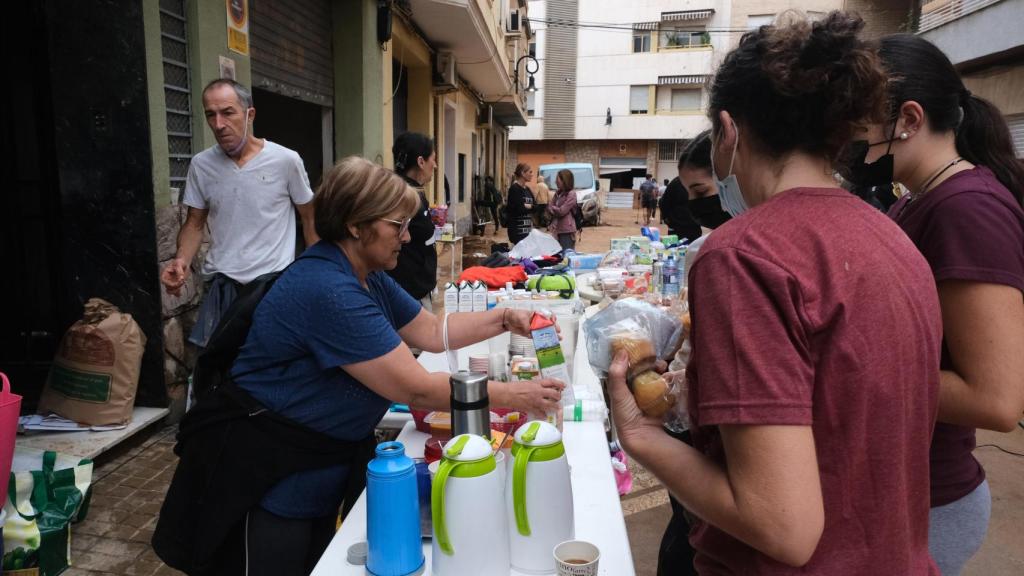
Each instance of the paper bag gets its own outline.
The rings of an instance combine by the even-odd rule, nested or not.
[[[83,318],[67,330],[57,352],[39,403],[38,413],[45,414],[52,412],[69,419],[89,425],[118,425],[130,422],[135,399],[146,338],[133,318],[105,300],[93,297],[85,305]]]

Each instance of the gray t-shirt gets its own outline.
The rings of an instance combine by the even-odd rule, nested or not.
[[[184,199],[186,206],[209,210],[208,219],[212,242],[201,273],[206,277],[219,273],[245,284],[263,274],[281,270],[294,260],[296,228],[293,204],[302,205],[312,201],[313,195],[302,160],[296,152],[266,140],[263,149],[241,168],[216,144],[193,157],[187,177]]]

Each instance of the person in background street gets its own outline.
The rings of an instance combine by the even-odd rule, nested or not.
[[[499,215],[499,209],[503,201],[499,190],[495,185],[493,177],[489,175],[485,177],[484,190],[484,195],[494,223],[494,233],[496,235],[501,226]]]
[[[551,223],[549,229],[556,237],[563,250],[568,249],[575,249],[577,229],[573,212],[577,206],[577,198],[574,186],[574,175],[569,169],[561,169],[556,176],[556,193],[550,204],[546,208],[551,217]]]
[[[230,420],[231,410],[216,411],[201,421],[204,398],[182,423],[179,463],[154,536],[154,548],[173,568],[208,561],[209,573],[257,576],[308,576],[333,537],[340,507],[347,511],[364,486],[367,460],[342,448],[372,445],[374,429],[393,401],[434,410],[450,409],[449,373],[429,373],[410,354],[410,345],[437,353],[446,349],[442,319],[430,313],[382,271],[396,267],[402,244],[410,242],[409,224],[422,205],[418,192],[393,173],[362,158],[348,157],[328,171],[314,201],[316,229],[322,240],[307,250],[275,283],[257,308],[246,342],[232,368],[233,382],[218,389],[219,398],[246,399],[240,420]],[[454,350],[508,332],[530,335],[530,311],[495,308],[485,312],[449,314],[446,341]],[[488,394],[493,404],[531,412],[556,411],[563,383],[549,378],[515,383],[488,382]],[[247,433],[255,420],[268,431],[261,435]],[[199,535],[224,534],[220,541],[208,541]],[[211,522],[226,531],[212,532]],[[261,457],[247,459],[254,449]]]
[[[653,179],[652,174],[646,174],[646,179],[640,186],[641,207],[644,214],[644,226],[649,226],[650,222],[654,215],[658,202],[657,198],[658,190],[657,184]]]
[[[410,241],[402,244],[397,266],[387,272],[410,296],[419,301],[426,310],[433,311],[431,295],[437,284],[437,255],[434,244],[434,225],[429,213],[429,205],[423,187],[432,180],[436,166],[436,152],[433,140],[427,136],[416,132],[404,132],[396,138],[392,149],[396,173],[418,192],[419,205],[409,224]]]
[[[710,233],[731,218],[722,210],[711,169],[711,145],[710,130],[706,130],[689,142],[680,155],[678,180],[691,193],[690,201],[694,219],[708,232],[690,242],[685,257],[683,269],[688,271]],[[659,549],[657,576],[693,576],[697,574],[694,567],[695,550],[689,541],[690,525],[687,517],[688,513],[675,497],[670,494],[671,517],[663,535]],[[675,378],[685,378],[685,368],[693,343],[686,342],[676,357],[679,366],[670,366],[670,370],[681,371]],[[666,427],[666,432],[673,437],[692,446],[690,430],[674,430]]]
[[[888,212],[928,260],[937,285],[943,323],[939,413],[931,443],[929,548],[943,576],[956,576],[984,542],[990,516],[991,498],[984,470],[973,455],[976,427],[1005,432],[1014,430],[1024,411],[1024,216],[1021,204],[1024,187],[1024,169],[1015,155],[1008,127],[1001,113],[990,102],[969,93],[947,56],[927,40],[908,33],[881,38],[880,55],[890,77],[891,115],[856,136],[860,162],[849,170],[856,179],[869,186],[890,186],[894,180],[910,190]]]
[[[205,117],[218,143],[192,157],[186,181],[184,203],[188,208],[186,220],[178,235],[176,256],[161,271],[161,281],[169,294],[177,296],[191,273],[190,267],[208,225],[210,232],[210,246],[201,270],[207,289],[189,340],[200,347],[205,347],[223,313],[235,298],[240,287],[265,274],[281,271],[293,261],[295,254],[295,210],[300,214],[305,243],[309,247],[318,240],[313,223],[312,192],[302,160],[296,152],[254,135],[252,128],[256,112],[250,90],[230,79],[219,79],[208,83],[202,94]]]
[[[839,187],[833,177],[835,160],[858,127],[884,119],[887,76],[873,47],[858,37],[865,23],[859,17],[835,11],[816,21],[789,11],[774,23],[746,33],[718,68],[710,90],[713,172],[722,206],[734,217],[709,235],[689,270],[692,353],[686,372],[693,448],[664,434],[661,419],[643,416],[626,384],[627,357],[622,353],[611,365],[609,380],[613,415],[621,444],[638,463],[653,473],[695,517],[690,539],[696,550],[695,567],[700,575],[813,575],[864,574],[938,575],[928,551],[928,450],[938,402],[941,319],[929,265],[902,231],[884,215]]]
[[[670,180],[666,178],[663,181],[662,185],[658,186],[658,191],[656,199],[656,204],[655,219],[658,220],[657,216],[658,212],[658,208],[660,208],[660,199],[663,198],[667,190]]]
[[[513,176],[514,180],[509,189],[507,197],[508,229],[509,242],[514,245],[530,234],[533,228],[532,216],[536,202],[528,184],[533,182],[534,174],[533,169],[527,164],[521,163],[516,166]]]
[[[680,177],[672,179],[666,187],[666,191],[660,200],[661,220],[668,225],[668,234],[673,234],[678,236],[680,240],[685,239],[691,241],[701,237],[701,227],[694,219],[689,209],[688,191],[682,183]],[[681,154],[678,167],[681,171],[685,156]]]
[[[535,217],[535,227],[544,228],[548,226],[549,215],[547,211],[547,207],[551,197],[551,192],[543,176],[537,172],[535,183],[531,185],[531,189],[534,194],[535,202],[535,207],[534,211]]]

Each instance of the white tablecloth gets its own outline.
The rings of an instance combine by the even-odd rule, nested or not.
[[[604,426],[602,422],[567,422],[564,427],[563,438],[570,467],[575,513],[575,537],[594,543],[601,551],[599,574],[609,576],[631,576],[635,574],[625,523],[611,466]],[[360,497],[314,570],[312,576],[365,575],[365,567],[347,563],[347,550],[352,544],[366,540],[366,505],[365,492]],[[578,338],[574,365],[576,394],[603,401],[599,382],[588,366],[583,338]],[[421,457],[427,435],[417,431],[409,421],[398,438],[403,442],[410,457]],[[423,353],[419,360],[429,371],[448,371],[447,358],[441,354]],[[460,350],[460,369],[468,366],[468,356],[475,353],[487,354],[489,347],[486,342]],[[431,544],[424,540],[425,574],[430,574]],[[507,348],[507,334],[503,340]],[[511,576],[520,576],[514,570]]]

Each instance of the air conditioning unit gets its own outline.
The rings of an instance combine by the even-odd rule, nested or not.
[[[510,10],[509,17],[506,23],[506,28],[507,32],[514,33],[518,33],[520,30],[521,24],[518,10]]]
[[[493,107],[490,105],[484,105],[479,112],[477,120],[477,127],[480,128],[490,129],[493,125]]]
[[[450,52],[438,52],[437,56],[436,65],[435,86],[442,88],[454,89],[458,88],[458,81],[455,56]]]

